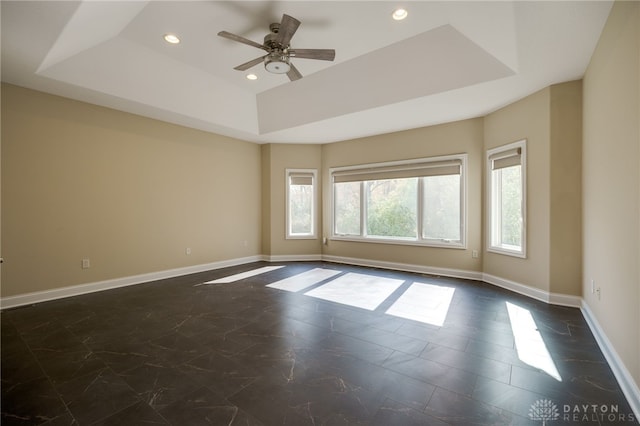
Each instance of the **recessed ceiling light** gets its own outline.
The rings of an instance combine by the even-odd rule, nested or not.
[[[180,39],[174,34],[170,34],[170,33],[164,35],[164,40],[169,43],[172,44],[176,44],[180,43]]]
[[[257,80],[257,75],[253,74],[247,74],[246,77],[249,80]]]
[[[398,8],[400,9],[396,9],[393,13],[392,16],[394,20],[402,20],[406,18],[408,14],[407,10],[402,8]]]

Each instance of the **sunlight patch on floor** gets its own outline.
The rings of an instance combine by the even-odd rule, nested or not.
[[[311,290],[305,293],[306,295],[326,300],[369,310],[374,310],[396,290],[405,281],[401,280],[374,276],[355,273],[347,273],[317,288]]]
[[[319,268],[314,268],[314,269],[301,273],[267,285],[267,287],[275,288],[292,292],[297,292],[341,273],[341,271]]]
[[[455,288],[434,285],[423,283],[413,283],[397,300],[386,312],[387,314],[438,326],[443,326],[455,291]]]
[[[203,283],[201,284],[208,284],[229,283],[237,281],[279,269],[285,266],[267,266],[244,272],[221,278]]]
[[[523,362],[533,367],[540,369],[558,381],[562,381],[561,377],[543,339],[529,310],[510,303],[506,302],[509,317],[519,359]]]

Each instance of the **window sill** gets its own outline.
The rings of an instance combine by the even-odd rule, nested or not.
[[[457,249],[466,249],[466,245],[463,243],[453,243],[429,241],[421,241],[405,239],[382,238],[376,238],[372,237],[366,238],[350,236],[345,236],[335,235],[330,238],[331,240],[340,241],[363,243],[385,244],[390,245],[398,245],[424,247],[440,248]]]
[[[487,249],[488,252],[520,258],[526,258],[526,253],[523,251],[510,250],[505,248],[492,246]]]
[[[315,235],[288,235],[284,238],[287,240],[316,240],[319,238]]]

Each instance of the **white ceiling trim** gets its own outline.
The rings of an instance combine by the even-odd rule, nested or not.
[[[259,126],[261,133],[267,133],[309,123],[428,96],[509,76],[515,73],[450,25],[445,25],[333,66],[293,83],[279,86],[258,94],[258,106]]]
[[[258,143],[326,143],[482,116],[552,84],[582,78],[610,10],[613,1],[408,1],[409,17],[400,23],[390,20],[395,1],[150,1],[69,1],[1,1],[2,81],[178,124]],[[261,43],[270,23],[279,21],[284,12],[302,21],[291,45],[295,48],[336,48],[335,62],[293,59],[305,78],[290,83],[285,76],[269,74],[259,65],[253,68],[260,80],[251,83],[232,67],[263,54],[260,50],[216,36],[223,29]],[[171,47],[161,39],[167,32],[177,32],[184,42]]]
[[[96,46],[118,35],[147,4],[147,1],[113,2],[82,1],[73,15],[66,24],[59,36],[36,71],[38,73],[83,51]]]

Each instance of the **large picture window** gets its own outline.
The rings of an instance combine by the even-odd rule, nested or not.
[[[526,169],[525,140],[487,151],[487,192],[489,196],[487,205],[489,210],[487,215],[488,223],[488,250],[490,251],[522,257],[526,257],[526,224],[525,220],[526,210]]]
[[[333,200],[332,216],[333,220],[333,238],[340,239],[455,247],[465,247],[465,190],[466,154],[451,156],[337,168],[331,169]]]
[[[305,169],[286,169],[286,203],[287,207],[286,224],[287,233],[285,238],[311,239],[316,238],[316,189],[317,171]]]

